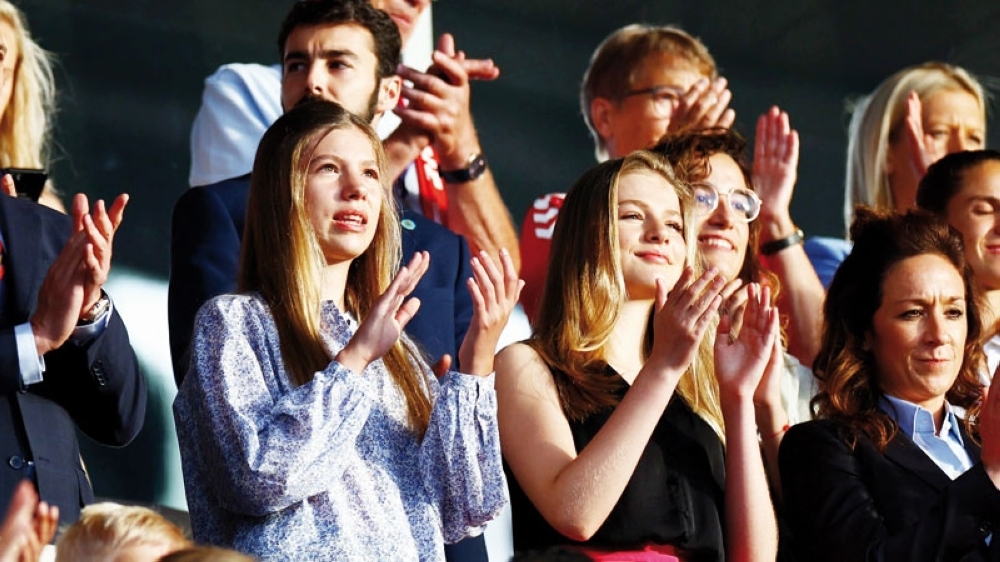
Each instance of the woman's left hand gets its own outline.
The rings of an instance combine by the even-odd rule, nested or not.
[[[746,306],[740,311],[721,316],[715,343],[715,371],[723,396],[749,398],[753,396],[771,357],[775,339],[778,335],[778,320],[777,309],[770,304],[770,289],[754,283],[748,286],[749,297]],[[733,332],[734,324],[739,323],[739,318],[733,318],[734,314],[738,316],[742,313],[742,325],[738,333]]]
[[[762,200],[761,216],[765,219],[779,220],[788,218],[790,205],[797,177],[797,169],[799,157],[799,137],[797,132],[790,127],[788,114],[775,106],[759,117],[756,130],[752,174],[755,190]]]
[[[519,278],[510,255],[506,249],[500,249],[502,272],[497,267],[486,251],[480,251],[478,256],[472,258],[472,266],[474,277],[468,280],[468,286],[473,300],[474,312],[470,326],[459,352],[460,367],[464,373],[487,377],[493,370],[493,360],[500,335],[518,301],[524,282]]]

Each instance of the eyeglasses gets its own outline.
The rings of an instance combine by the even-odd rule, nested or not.
[[[681,88],[674,86],[654,86],[654,87],[636,90],[632,90],[625,92],[624,97],[639,95],[650,95],[652,98],[654,111],[659,117],[667,118],[671,116],[676,103],[683,96],[684,92]]]
[[[740,220],[749,223],[756,219],[759,215],[761,207],[761,200],[753,190],[742,188],[737,188],[725,193],[720,193],[716,188],[709,184],[697,184],[693,186],[695,207],[696,214],[707,215],[715,211],[718,206],[720,197],[726,197],[730,208]]]

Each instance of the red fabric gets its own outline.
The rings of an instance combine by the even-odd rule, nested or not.
[[[520,301],[529,321],[533,321],[540,299],[548,267],[552,234],[559,211],[565,197],[565,193],[553,193],[537,198],[523,220],[520,242],[520,248],[522,263],[520,276],[525,282]]]
[[[681,562],[681,558],[678,557],[675,549],[669,545],[664,545],[648,544],[640,550],[622,551],[611,551],[588,548],[580,548],[579,551],[589,556],[596,562]]]
[[[439,166],[436,153],[432,147],[428,146],[422,151],[414,163],[419,190],[422,214],[426,217],[448,227],[448,206],[447,193],[444,187],[444,183],[439,174]]]

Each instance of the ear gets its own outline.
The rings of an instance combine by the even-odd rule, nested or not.
[[[865,332],[864,337],[861,342],[861,350],[866,352],[870,352],[872,347],[871,344],[871,340],[873,336],[871,331],[869,330]]]
[[[590,116],[595,129],[602,139],[607,140],[613,133],[613,126],[615,104],[606,98],[596,97],[592,101],[590,107]]]
[[[393,75],[381,80],[379,86],[377,107],[376,112],[380,114],[390,111],[396,107],[399,101],[401,93],[402,81],[401,77],[397,75]]]

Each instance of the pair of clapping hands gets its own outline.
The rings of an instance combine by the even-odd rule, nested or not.
[[[524,282],[519,279],[510,255],[504,248],[500,250],[500,268],[484,250],[470,260],[474,276],[466,281],[474,304],[473,317],[458,355],[463,372],[479,376],[486,376],[492,373],[494,352],[501,333],[518,301]],[[373,361],[383,356],[399,338],[406,325],[418,311],[421,302],[416,298],[408,298],[428,268],[430,257],[426,250],[416,253],[407,265],[401,268],[388,288],[378,299],[354,335],[337,356],[337,361],[352,371],[360,373]],[[435,374],[442,375],[451,367],[451,358],[447,354],[434,367]]]
[[[756,283],[745,285],[738,279],[729,281],[715,268],[710,268],[697,277],[691,267],[686,267],[673,289],[669,289],[658,279],[653,320],[654,341],[650,359],[681,373],[693,361],[699,345],[714,316],[718,313],[719,319],[714,349],[715,371],[723,399],[752,397],[755,403],[778,403],[780,399],[780,377],[783,355],[779,336],[778,311],[771,303],[770,288]]]
[[[111,263],[113,238],[121,223],[128,200],[128,194],[119,195],[108,210],[102,200],[98,200],[91,214],[87,197],[78,193],[74,198],[72,206],[73,229],[70,238],[49,268],[39,291],[38,306],[30,320],[39,356],[60,347],[71,335],[81,319],[91,311],[102,296],[102,289],[108,277]],[[8,233],[14,237],[18,233]]]

